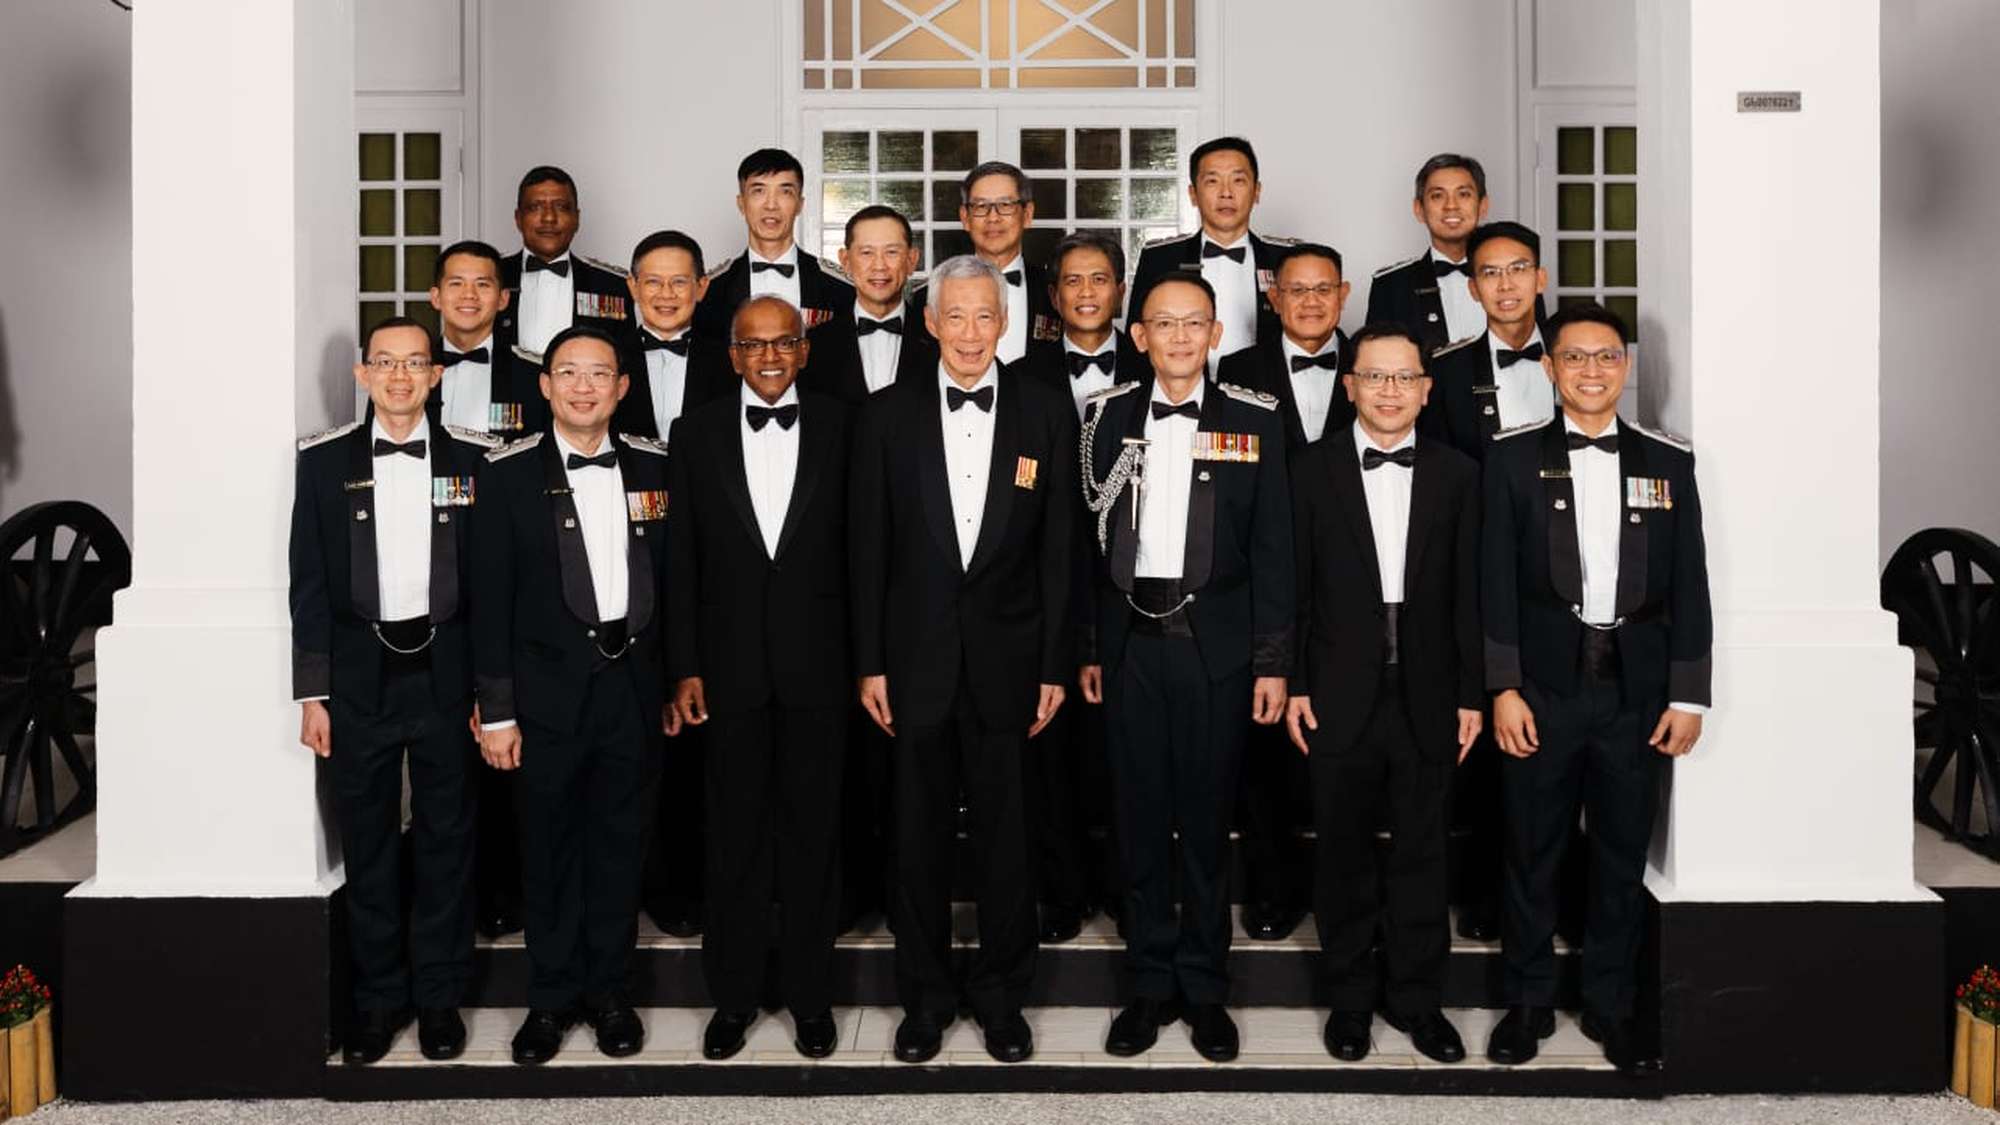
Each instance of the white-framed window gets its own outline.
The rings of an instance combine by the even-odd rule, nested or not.
[[[809,185],[818,183],[818,191],[809,191],[804,210],[806,227],[819,235],[805,240],[829,260],[837,260],[848,217],[873,202],[891,205],[910,220],[925,270],[932,263],[970,250],[970,242],[956,218],[963,175],[993,153],[996,124],[991,111],[907,110],[903,111],[808,111],[806,132],[810,140],[801,154]]]
[[[1620,315],[1636,331],[1638,320],[1638,151],[1635,115],[1632,106],[1546,106],[1538,115],[1536,151],[1536,227],[1543,241],[1543,260],[1550,273],[1550,309],[1582,301],[1596,301]]]
[[[356,219],[357,223],[358,338],[364,338],[373,324],[393,315],[408,315],[437,331],[437,316],[426,299],[440,250],[463,237],[465,196],[462,166],[463,121],[459,111],[440,109],[357,109]]]
[[[805,91],[892,89],[1037,89],[1062,88],[1188,89],[1198,85],[1198,0],[798,0],[800,84]]]

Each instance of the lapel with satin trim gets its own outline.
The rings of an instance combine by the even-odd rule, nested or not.
[[[754,544],[761,548],[764,542],[761,527],[756,517],[753,502],[748,490],[746,457],[747,453],[743,438],[743,407],[740,403],[730,415],[730,424],[717,437],[722,447],[719,459],[723,490]]]
[[[1491,439],[1502,427],[1498,409],[1499,387],[1494,378],[1491,332],[1482,333],[1477,345],[1468,345],[1468,350],[1478,356],[1469,388],[1469,406],[1472,416],[1465,432],[1477,434],[1482,441]]]
[[[1649,515],[1630,509],[1625,480],[1650,477],[1648,453],[1639,434],[1621,421],[1619,425],[1620,515],[1619,567],[1614,612],[1619,617],[1630,615],[1643,603],[1647,586],[1648,530]]]
[[[1439,488],[1439,477],[1435,467],[1435,444],[1419,436],[1416,443],[1417,459],[1412,469],[1411,495],[1406,533],[1404,572],[1404,598],[1408,601],[1435,519],[1435,512],[1442,498]]]
[[[470,510],[437,506],[433,501],[430,525],[431,537],[429,580],[429,620],[435,624],[447,621],[455,615],[460,597],[458,557],[460,524],[470,519]],[[460,463],[457,445],[440,426],[433,426],[429,449],[429,462],[435,496],[437,478],[458,476],[472,477],[477,466]]]
[[[350,582],[349,599],[356,615],[366,621],[380,621],[380,603],[377,534],[376,491],[373,480],[372,425],[361,425],[347,436],[346,475],[342,485],[347,504]],[[348,487],[366,481],[366,487]]]
[[[629,499],[616,514],[625,521],[628,531],[625,554],[628,574],[626,632],[628,637],[637,636],[652,620],[656,599],[652,551],[665,548],[658,540],[664,529],[664,520],[646,521],[631,520]],[[654,458],[654,454],[637,452],[610,434],[606,439],[617,450],[624,492],[642,491],[633,487],[649,478],[641,470],[641,458]],[[655,528],[655,535],[649,539],[645,533],[648,522]]]
[[[1372,517],[1368,507],[1360,462],[1352,441],[1336,441],[1330,460],[1332,488],[1336,503],[1342,511],[1358,552],[1365,562],[1365,570],[1377,604],[1383,600],[1380,572],[1380,563],[1372,531]]]
[[[1581,605],[1583,596],[1580,543],[1578,535],[1575,492],[1564,424],[1560,415],[1545,426],[1541,438],[1540,470],[1545,474],[1556,472],[1558,476],[1542,475],[1543,518],[1547,521],[1550,581],[1559,597],[1575,605]]]
[[[919,416],[912,421],[921,505],[936,543],[962,575],[965,571],[960,555],[948,485],[948,470],[944,451],[941,392],[934,378],[919,383],[917,392],[909,397],[910,408],[919,412]]]
[[[996,376],[993,427],[989,458],[989,475],[979,531],[972,556],[965,570],[968,576],[990,561],[1005,538],[1016,494],[1021,491],[1014,484],[1020,451],[1021,419],[1020,386],[1028,377],[1025,373],[1010,374],[1003,368]],[[961,409],[977,409],[969,405]]]
[[[584,539],[572,491],[564,468],[563,457],[557,442],[549,440],[542,443],[539,450],[542,462],[544,490],[557,546],[561,591],[565,605],[579,621],[592,624],[601,623]]]
[[[1187,524],[1181,585],[1184,592],[1198,590],[1204,586],[1211,572],[1214,553],[1215,493],[1216,481],[1228,463],[1193,460],[1191,464],[1187,511]],[[1203,389],[1204,400],[1196,433],[1228,430],[1221,417],[1227,408],[1228,395],[1210,382]]]
[[[821,470],[835,450],[826,420],[817,407],[807,405],[807,395],[801,394],[799,400],[799,450],[790,499],[781,529],[774,561],[782,557],[795,537],[819,483],[826,474]]]

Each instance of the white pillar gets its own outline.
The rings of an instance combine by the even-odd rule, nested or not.
[[[298,710],[290,701],[286,543],[295,430],[324,423],[328,365],[352,362],[355,304],[351,3],[347,0],[174,0],[139,4],[133,16],[133,583],[115,600],[115,624],[98,637],[98,871],[86,893],[108,896],[324,894],[337,864],[320,821],[314,758],[297,744]]]
[[[1652,888],[1663,901],[1824,900],[1871,901],[1926,897],[1912,882],[1912,662],[1878,596],[1879,17],[1877,0],[1644,0],[1640,10],[1642,337],[1651,396],[1644,411],[1695,442],[1715,607],[1714,706],[1697,752],[1675,764],[1653,856]],[[1802,113],[1738,113],[1738,91],[1800,91]]]

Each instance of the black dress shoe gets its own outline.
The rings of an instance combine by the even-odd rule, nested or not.
[[[1430,1059],[1443,1063],[1457,1063],[1464,1060],[1466,1053],[1462,1040],[1455,1028],[1440,1010],[1433,1009],[1416,1016],[1405,1019],[1391,1013],[1385,1017],[1391,1026],[1408,1034],[1417,1050]]]
[[[519,1065],[539,1065],[552,1059],[560,1050],[564,1035],[575,1022],[574,1012],[545,1009],[531,1009],[512,1041],[512,1058]]]
[[[705,1058],[712,1060],[728,1059],[738,1053],[745,1044],[747,1031],[757,1017],[756,1010],[732,1011],[719,1009],[711,1017],[704,1032],[702,1052]]]
[[[1082,912],[1075,907],[1053,906],[1043,907],[1039,940],[1043,944],[1061,944],[1075,939],[1080,933],[1082,925]]]
[[[643,1047],[645,1035],[644,1026],[633,1007],[626,1005],[616,1005],[587,1012],[585,1018],[595,1033],[597,1046],[601,1053],[614,1058],[628,1057],[639,1052]]]
[[[418,1014],[418,1034],[421,1053],[428,1059],[441,1061],[458,1057],[464,1050],[466,1042],[466,1029],[457,1007],[422,1008]]]
[[[1661,1067],[1660,1059],[1652,1052],[1643,1050],[1640,1046],[1635,1028],[1631,1020],[1613,1020],[1597,1017],[1594,1013],[1586,1012],[1580,1019],[1581,1029],[1586,1037],[1601,1045],[1605,1057],[1620,1073],[1630,1077],[1649,1077],[1659,1074]]]
[[[1495,1027],[1488,1041],[1487,1056],[1490,1061],[1502,1065],[1519,1065],[1535,1059],[1539,1051],[1539,1041],[1553,1034],[1555,1024],[1553,1010],[1546,1007],[1517,1006],[1511,1008]]]
[[[1159,1028],[1177,1021],[1181,1014],[1177,1001],[1141,997],[1128,1004],[1113,1021],[1107,1035],[1105,1047],[1107,1053],[1120,1057],[1133,1057],[1145,1052],[1156,1044]]]
[[[387,1052],[398,1034],[410,1022],[411,1016],[409,1009],[361,1011],[347,1030],[343,1045],[343,1060],[350,1065],[367,1065],[380,1060]]]
[[[1190,1025],[1192,1043],[1198,1053],[1211,1062],[1227,1062],[1235,1059],[1239,1051],[1239,1037],[1236,1025],[1222,1004],[1188,1004],[1184,1018]]]
[[[476,914],[476,929],[484,938],[493,939],[522,931],[523,927],[518,907],[513,904],[486,904],[479,907]]]
[[[1501,936],[1497,911],[1489,906],[1479,905],[1469,905],[1462,908],[1457,919],[1456,930],[1459,936],[1468,940],[1485,942],[1498,940]]]
[[[1302,908],[1278,902],[1262,901],[1245,904],[1242,915],[1243,925],[1248,936],[1258,941],[1278,941],[1289,937],[1305,914]]]
[[[1002,1015],[976,1020],[984,1033],[985,1048],[991,1057],[1002,1063],[1016,1063],[1025,1061],[1033,1055],[1032,1030],[1019,1010]]]
[[[795,1047],[803,1057],[815,1059],[825,1058],[832,1054],[837,1045],[837,1026],[830,1012],[823,1012],[815,1015],[795,1017]]]
[[[1323,1042],[1330,1055],[1337,1059],[1353,1062],[1361,1061],[1368,1055],[1372,1045],[1372,1014],[1368,1012],[1335,1011],[1329,1016],[1323,1031]]]
[[[647,903],[645,907],[646,913],[663,933],[676,937],[685,938],[700,936],[703,928],[701,904],[684,899],[674,898],[660,898]]]
[[[905,1015],[897,1030],[894,1043],[894,1054],[898,1061],[914,1064],[924,1063],[935,1057],[941,1049],[944,1028],[952,1021],[949,1017],[941,1020],[922,1013],[911,1012]]]

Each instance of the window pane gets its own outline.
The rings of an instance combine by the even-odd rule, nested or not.
[[[822,189],[822,219],[828,224],[843,223],[853,214],[868,203],[868,184],[861,180],[825,180]]]
[[[432,284],[441,247],[436,244],[415,244],[404,247],[403,292],[426,292]]]
[[[1122,143],[1121,130],[1115,129],[1077,129],[1076,134],[1076,167],[1080,169],[1101,170],[1114,170],[1122,167]]]
[[[1636,241],[1628,239],[1606,240],[1604,245],[1605,285],[1618,287],[1637,287]]]
[[[1119,219],[1123,217],[1123,181],[1115,179],[1079,179],[1076,183],[1077,202],[1076,211],[1078,219]]]
[[[962,199],[962,186],[958,180],[932,180],[931,184],[932,216],[934,222],[956,222]]]
[[[358,340],[365,341],[368,333],[376,324],[397,314],[397,304],[393,301],[363,301],[359,303],[358,332]]]
[[[1025,129],[1021,131],[1020,144],[1023,167],[1027,169],[1059,169],[1068,167],[1066,148],[1066,130],[1059,129]]]
[[[406,189],[404,193],[404,214],[403,233],[409,235],[439,235],[441,231],[441,192],[437,189]]]
[[[1176,129],[1138,129],[1131,130],[1130,167],[1135,170],[1158,171],[1171,171],[1177,169],[1178,163]]]
[[[1173,221],[1176,216],[1179,181],[1164,179],[1135,179],[1131,182],[1132,200],[1131,217],[1135,219],[1162,221]]]
[[[1638,317],[1637,298],[1630,296],[1613,296],[1606,299],[1604,303],[1607,309],[1616,314],[1624,321],[1636,340],[1638,332]]]
[[[413,300],[404,302],[404,314],[424,325],[435,338],[440,330],[439,312],[430,306],[427,300]]]
[[[822,227],[822,242],[819,256],[826,261],[838,262],[840,252],[844,247],[844,228],[839,226]]]
[[[1594,286],[1595,282],[1595,242],[1587,240],[1572,240],[1567,239],[1559,241],[1559,285],[1569,288]]]
[[[1594,196],[1592,184],[1561,184],[1558,189],[1558,229],[1587,231],[1595,229]]]
[[[362,246],[359,251],[360,257],[360,289],[364,292],[397,292],[395,248],[391,246]]]
[[[1587,127],[1567,127],[1558,129],[1558,173],[1566,175],[1588,175],[1594,170],[1594,129]]]
[[[948,258],[972,253],[974,248],[969,235],[961,229],[940,229],[933,233],[933,254],[926,260],[933,265]]]
[[[1068,218],[1067,194],[1068,181],[1060,178],[1044,178],[1033,181],[1032,193],[1035,204],[1035,218],[1039,221],[1061,221]]]
[[[1588,295],[1565,295],[1557,299],[1557,310],[1589,305],[1597,303],[1594,298]]]
[[[1614,126],[1605,128],[1605,172],[1616,175],[1637,175],[1636,139],[1636,128],[1629,126]]]
[[[359,179],[366,181],[393,180],[395,176],[395,158],[394,135],[387,133],[364,133],[359,135]]]
[[[396,235],[396,217],[395,194],[392,190],[376,189],[368,189],[360,191],[360,235],[377,238]]]
[[[923,220],[925,199],[924,182],[920,180],[894,180],[880,182],[877,187],[877,201],[894,208],[906,218],[914,222]]]
[[[967,171],[978,163],[978,135],[976,131],[937,131],[932,134],[933,156],[933,166],[935,170]]]
[[[878,136],[878,171],[919,172],[924,170],[924,135],[921,131],[909,132],[884,132]]]
[[[822,170],[829,173],[856,172],[870,171],[869,156],[869,134],[865,132],[829,132],[823,135]]]
[[[411,133],[404,136],[404,151],[403,178],[407,180],[441,180],[441,139],[438,133]]]
[[[1637,185],[1632,183],[1612,183],[1604,185],[1605,229],[1610,230],[1631,231],[1636,230],[1636,209]]]
[[[1025,232],[1023,237],[1022,254],[1026,262],[1039,265],[1047,265],[1052,257],[1055,246],[1060,242],[1065,233],[1062,229],[1053,227],[1035,227]]]

